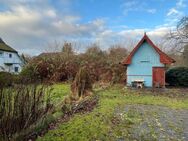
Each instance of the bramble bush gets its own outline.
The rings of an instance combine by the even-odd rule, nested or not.
[[[45,116],[52,107],[54,105],[51,105],[50,101],[50,97],[51,89],[45,86],[31,85],[32,84],[28,85],[18,85],[13,87],[5,88],[0,89],[0,140],[8,141],[9,140],[16,140],[22,136],[22,135],[27,134],[26,131],[27,130],[38,121],[45,117]],[[17,140],[21,140],[23,139],[19,139]]]

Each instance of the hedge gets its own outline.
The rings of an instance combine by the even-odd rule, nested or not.
[[[171,86],[179,86],[188,87],[188,67],[177,67],[169,69],[166,73],[166,82]]]

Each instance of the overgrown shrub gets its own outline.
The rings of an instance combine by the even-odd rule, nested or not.
[[[24,74],[22,78],[23,78],[27,79],[25,80],[46,82],[46,81],[53,82],[57,82],[70,80],[73,81],[76,75],[76,74],[81,66],[85,66],[89,70],[91,81],[94,82],[100,81],[105,82],[119,83],[124,81],[125,77],[125,70],[124,66],[120,65],[119,62],[121,62],[123,58],[127,56],[127,51],[125,48],[119,47],[120,46],[116,47],[115,46],[111,48],[107,51],[102,50],[96,45],[95,44],[89,47],[88,48],[85,53],[75,54],[70,48],[71,44],[66,44],[69,46],[68,49],[64,48],[63,52],[45,53],[42,54],[32,59],[28,64],[23,70],[24,71],[20,74]]]
[[[14,80],[14,76],[10,73],[6,72],[0,72],[0,88],[7,87],[12,85]]]
[[[50,100],[50,89],[47,88],[43,86],[29,85],[30,86],[21,85],[15,86],[17,87],[4,88],[0,90],[0,140],[5,140],[3,141],[10,140],[16,140],[15,137],[16,133],[17,135],[21,132],[27,129],[32,125],[33,125],[45,115],[46,115],[48,111],[51,107]]]
[[[25,66],[20,74],[21,80],[25,82],[29,82],[33,83],[38,82],[42,82],[47,80],[51,78],[53,71],[54,73],[54,68],[56,68],[54,64],[53,60],[50,59],[52,58],[36,58],[32,60],[29,64]]]
[[[35,66],[31,64],[28,64],[28,65],[24,67],[20,74],[19,73],[18,83],[25,83],[23,84],[28,83],[37,83],[35,82],[40,81],[40,77],[37,73],[35,69]]]
[[[76,75],[75,80],[72,82],[71,87],[71,93],[66,97],[65,98],[63,102],[62,108],[66,115],[66,111],[67,112],[69,113],[72,109],[72,105],[76,103],[78,104],[80,102],[87,97],[93,95],[92,86],[92,82],[90,78],[90,73],[89,75],[88,71],[85,66],[81,68],[80,69]]]
[[[81,68],[80,69],[77,74],[73,83],[71,86],[71,90],[74,96],[75,95],[79,97],[84,97],[91,94],[92,90],[92,83],[89,72],[85,66]]]
[[[86,66],[82,66],[77,73],[75,78],[71,86],[71,94],[66,97],[65,98],[62,105],[62,110],[64,114],[64,116],[70,116],[75,113],[82,112],[84,113],[85,112],[91,111],[95,106],[97,104],[98,98],[97,96],[93,94],[92,87],[92,83],[90,75],[88,69],[87,70]]]
[[[168,85],[175,86],[180,86],[187,87],[188,85],[188,67],[174,67],[176,68],[169,69],[166,73],[166,82],[170,84]]]
[[[78,57],[77,59],[73,54],[71,59],[63,60],[62,61],[59,65],[54,71],[52,76],[50,77],[50,81],[59,82],[66,81],[68,80],[73,81],[79,68],[79,63],[77,61]]]

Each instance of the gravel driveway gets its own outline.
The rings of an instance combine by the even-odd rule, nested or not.
[[[141,140],[139,141],[147,140],[168,141],[188,141],[188,110],[182,109],[177,109],[179,110],[168,108],[168,107],[149,105],[126,105],[126,106],[122,108],[118,108],[116,112],[116,117],[117,117],[121,120],[121,124],[126,124],[131,123],[130,125],[125,128],[124,127],[122,132],[129,133],[124,136],[121,137],[117,140]],[[127,121],[131,121],[132,122],[127,122]]]

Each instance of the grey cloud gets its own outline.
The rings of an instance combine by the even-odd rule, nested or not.
[[[123,29],[119,31],[114,31],[106,25],[105,19],[95,19],[86,23],[81,23],[82,17],[79,15],[67,13],[62,13],[53,7],[45,0],[9,0],[0,0],[0,4],[5,3],[9,6],[7,10],[0,12],[0,20],[1,18],[0,27],[0,36],[11,46],[16,49],[21,53],[26,53],[31,55],[35,55],[41,53],[49,43],[55,40],[60,41],[69,40],[75,42],[99,42],[101,46],[105,49],[114,44],[119,43],[126,47],[132,45],[131,40],[140,39],[145,31],[147,31],[153,36],[163,37],[162,30],[158,28],[154,29],[141,29],[129,30],[128,27]],[[60,2],[66,5],[70,4],[70,0],[61,0]],[[164,32],[168,32],[165,29]],[[42,8],[40,7],[42,3]]]
[[[41,9],[38,7],[33,8],[26,5],[21,4],[17,4],[17,6],[9,6],[9,9],[0,13],[0,20],[1,18],[0,27],[0,36],[6,40],[8,44],[13,45],[14,48],[26,53],[32,53],[27,51],[29,50],[35,52],[37,51],[40,52],[46,43],[56,39],[65,40],[72,37],[75,38],[85,37],[87,38],[92,36],[103,29],[105,22],[101,19],[97,19],[92,21],[88,23],[80,24],[79,22],[81,17],[77,15],[60,14],[52,7],[46,4],[45,10]],[[27,2],[21,0],[18,2]]]

